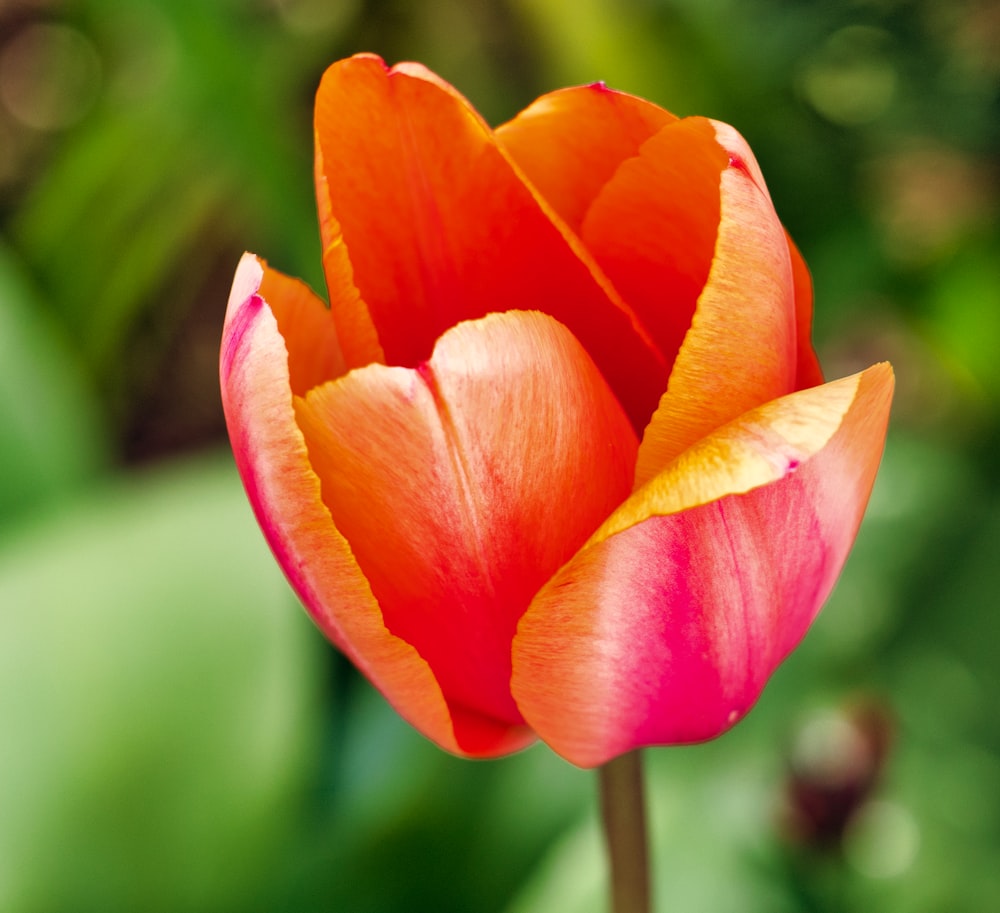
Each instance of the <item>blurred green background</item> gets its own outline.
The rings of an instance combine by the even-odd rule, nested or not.
[[[891,358],[899,383],[886,459],[858,545],[827,611],[744,724],[714,744],[648,753],[659,906],[688,911],[991,911],[1000,909],[1000,463],[1000,230],[1000,6],[993,0],[868,0],[798,3],[787,0],[135,0],[0,1],[0,912],[112,911],[506,911],[603,910],[604,877],[590,776],[537,747],[504,762],[468,763],[444,755],[406,727],[314,631],[268,556],[230,462],[217,392],[217,348],[230,279],[244,248],[320,287],[320,254],[311,183],[311,96],[327,63],[361,49],[424,62],[458,87],[496,124],[551,87],[600,79],[684,114],[703,113],[734,123],[755,148],[779,211],[812,266],[817,290],[816,340],[829,377]]]

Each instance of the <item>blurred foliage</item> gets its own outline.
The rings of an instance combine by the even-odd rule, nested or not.
[[[359,49],[424,62],[460,88],[496,124],[554,86],[602,79],[683,113],[703,113],[734,123],[756,150],[778,209],[814,269],[817,345],[831,377],[888,357],[900,379],[892,435],[868,517],[847,571],[813,633],[777,675],[751,718],[716,744],[649,753],[658,894],[663,908],[696,911],[986,911],[1000,908],[1000,734],[996,604],[1000,581],[1000,229],[1000,7],[992,0],[852,0],[572,0],[136,0],[4,0],[0,8],[0,909],[14,913],[102,910],[587,911],[603,909],[604,874],[589,777],[538,747],[506,761],[473,765],[445,756],[406,727],[311,628],[267,556],[227,457],[216,387],[217,346],[231,274],[244,247],[320,286],[319,247],[311,184],[311,98],[327,63]]]

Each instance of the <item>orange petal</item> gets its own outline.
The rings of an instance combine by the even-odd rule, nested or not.
[[[690,328],[677,355],[667,389],[644,435],[637,464],[636,487],[640,486],[698,440],[748,410],[796,389],[797,343],[795,291],[788,243],[749,147],[730,127],[714,122],[718,143],[728,152],[730,165],[722,174],[721,211],[715,255]]]
[[[320,482],[309,461],[304,439],[295,422],[285,341],[269,304],[260,295],[265,270],[256,258],[248,254],[241,260],[228,305],[220,363],[222,397],[235,459],[259,524],[288,579],[318,625],[381,690],[404,718],[447,750],[477,756],[493,756],[522,748],[534,738],[525,727],[502,726],[478,716],[451,711],[428,665],[411,645],[389,632],[364,574],[322,501]],[[295,308],[295,296],[283,298],[290,286],[280,281],[268,283],[279,299],[274,309],[280,312]]]
[[[573,233],[523,179],[482,119],[455,91],[415,63],[389,69],[377,58],[366,54],[334,64],[323,77],[315,108],[321,214],[326,225],[324,244],[349,256],[351,279],[365,305],[353,334],[361,336],[367,313],[388,363],[413,367],[428,358],[437,337],[462,320],[513,309],[538,310],[558,318],[577,336],[603,373],[636,427],[644,427],[666,385],[667,368],[631,311],[622,302]]]
[[[579,234],[586,213],[594,199],[624,161],[637,154],[642,144],[666,124],[676,120],[675,116],[656,105],[635,96],[609,89],[602,83],[559,90],[542,96],[513,119],[496,130],[497,139],[538,191],[572,229]]]
[[[322,151],[317,133],[315,141],[315,178],[324,270],[330,299],[330,311],[337,328],[346,364],[350,369],[372,363],[385,363],[385,357],[369,309],[362,299],[354,281],[353,265],[344,242],[341,227],[333,213]]]
[[[303,282],[279,272],[261,261],[263,272],[258,293],[269,304],[287,348],[293,355],[288,361],[291,389],[294,394],[303,395],[310,389],[345,373],[347,368],[331,313],[320,298]]]
[[[714,260],[720,217],[720,179],[728,164],[727,152],[719,144],[711,122],[702,118],[688,118],[668,124],[645,142],[634,157],[624,162],[593,201],[580,230],[582,239],[608,277],[636,313],[668,364],[672,365],[688,330]]]
[[[794,286],[797,338],[797,356],[796,389],[803,389],[822,384],[824,379],[819,362],[812,344],[813,288],[810,272],[799,250],[790,237],[787,237],[792,267]]]
[[[458,325],[440,339],[429,362],[414,369],[371,365],[313,391],[295,404],[313,465],[322,480],[323,499],[371,585],[390,631],[412,645],[431,667],[449,704],[514,727],[524,722],[510,696],[510,649],[516,623],[538,589],[579,547],[630,490],[637,440],[624,414],[588,355],[563,325],[538,312],[509,312]]]
[[[880,364],[859,375],[793,394],[762,406],[701,441],[630,498],[540,592],[520,622],[515,640],[512,690],[525,719],[552,748],[575,764],[592,767],[639,746],[696,742],[721,734],[749,710],[774,670],[801,639],[835,583],[856,534],[874,479],[884,442],[893,382],[890,366]]]

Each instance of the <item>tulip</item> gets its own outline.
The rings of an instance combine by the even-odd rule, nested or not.
[[[883,449],[894,379],[888,364],[825,384],[810,342],[812,291],[806,266],[776,216],[757,163],[743,139],[727,125],[697,117],[679,119],[656,105],[598,84],[552,92],[494,131],[456,90],[416,63],[388,67],[374,55],[359,55],[332,65],[322,79],[315,106],[315,177],[329,306],[303,284],[247,253],[238,266],[225,321],[220,370],[223,402],[235,458],[253,509],[278,562],[316,623],[409,722],[444,749],[468,757],[502,756],[539,739],[577,766],[593,767],[640,746],[697,742],[718,736],[749,712],[771,674],[800,641],[834,585],[860,525]]]

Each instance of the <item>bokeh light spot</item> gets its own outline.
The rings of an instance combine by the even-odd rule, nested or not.
[[[845,854],[851,865],[868,877],[881,879],[898,877],[903,874],[913,865],[919,849],[920,837],[918,825],[911,812],[900,804],[885,800],[876,800],[867,804],[850,824],[845,839]]]
[[[14,118],[30,128],[43,131],[63,129],[76,123],[85,115],[97,98],[101,82],[101,61],[94,44],[80,31],[67,25],[54,23],[34,23],[21,30],[0,51],[0,100]]]
[[[807,770],[811,777],[827,785],[837,785],[854,780],[867,772],[872,763],[870,750],[861,733],[845,716],[831,712],[812,719],[800,731],[793,752],[793,765],[798,771]]]
[[[835,32],[803,69],[800,79],[800,88],[806,99],[827,120],[843,126],[855,126],[873,121],[886,111],[893,99],[897,86],[897,71],[884,52],[891,37],[883,30],[865,26],[850,26]]]

